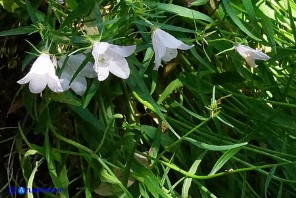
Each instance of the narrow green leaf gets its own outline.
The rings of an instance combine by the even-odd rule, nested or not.
[[[81,0],[80,0],[78,4],[75,8],[67,17],[64,21],[62,25],[61,24],[61,28],[63,28],[69,25],[75,20],[80,17],[86,16],[91,10],[93,8],[95,1]]]
[[[140,182],[147,187],[148,191],[154,196],[152,197],[159,198],[157,197],[167,198],[168,196],[168,195],[164,193],[159,184],[161,184],[160,183],[159,179],[155,176],[151,170],[147,169],[139,163],[136,161],[135,160],[132,164],[132,173],[135,178]]]
[[[147,191],[144,185],[145,184],[140,183],[139,185],[141,196],[145,197],[146,198],[150,198],[150,196],[149,196]]]
[[[56,169],[53,157],[52,156],[51,146],[49,140],[48,129],[46,132],[44,144],[45,154],[45,156],[47,163],[50,176],[54,184],[54,185],[59,187],[61,186]]]
[[[38,25],[39,21],[37,15],[36,15],[38,11],[33,7],[30,1],[31,0],[25,0],[26,5],[28,13],[32,21],[35,25]]]
[[[139,70],[139,73],[141,77],[143,77],[149,66],[153,57],[154,53],[151,47],[150,47],[146,49],[145,55],[143,61],[141,64],[141,66]],[[150,42],[149,38],[146,38],[147,41]],[[146,35],[145,35],[146,37],[148,36]]]
[[[0,32],[0,36],[8,36],[19,35],[33,33],[37,31],[37,29],[35,27],[31,26],[25,26],[21,27],[13,29]]]
[[[218,115],[217,118],[219,120],[223,123],[227,125],[232,128],[234,128],[234,126],[227,121],[226,122],[225,118],[222,118],[222,117]]]
[[[247,188],[246,187],[248,183],[246,177],[246,172],[245,172],[243,173],[242,174],[242,178],[243,178],[242,182],[241,197],[242,198],[246,197]]]
[[[151,7],[156,6],[157,9],[169,12],[184,17],[196,20],[203,20],[208,22],[212,22],[213,20],[208,16],[202,13],[195,10],[172,4],[160,3],[145,2]]]
[[[256,20],[256,14],[253,6],[252,1],[248,0],[242,0],[244,6],[246,11],[248,14],[251,20],[255,22]]]
[[[30,149],[24,154],[24,156],[21,160],[21,164],[23,176],[26,181],[28,181],[30,177],[32,170],[32,166],[30,158],[31,155],[36,155],[34,154],[40,153],[36,150]]]
[[[175,101],[174,100],[174,104],[177,104],[178,106],[179,107],[185,111],[187,113],[193,117],[197,119],[203,121],[208,119],[195,113],[186,108],[182,105],[179,103]]]
[[[199,147],[203,149],[215,151],[222,151],[236,148],[247,145],[248,143],[246,142],[237,144],[229,145],[221,145],[223,146],[213,145],[207,144],[193,139],[191,138],[186,137],[183,139],[193,144],[194,145]]]
[[[275,172],[276,168],[276,166],[274,166],[270,171],[268,175],[267,176],[264,187],[265,194],[264,192],[265,195],[265,198],[269,197],[267,194],[269,185],[272,178]]]
[[[135,126],[135,130],[136,129],[142,132],[143,133],[144,133],[151,139],[155,138],[157,136],[154,134],[158,133],[157,130],[159,129],[152,126],[146,125],[137,125],[139,126]],[[170,136],[164,133],[161,133],[160,136],[160,144],[164,147],[166,147],[173,143],[175,141]]]
[[[218,159],[213,168],[209,174],[209,175],[213,175],[222,168],[223,165],[233,156],[242,148],[240,147],[245,145],[248,143],[243,143],[244,145],[240,145],[240,146],[227,151]]]
[[[44,159],[43,157],[40,161],[37,161],[35,166],[32,172],[28,181],[28,183],[27,188],[32,189],[33,185],[33,182],[34,178],[39,166],[41,165]],[[33,198],[33,193],[27,193],[28,197],[29,198]]]
[[[113,184],[119,184],[121,183],[115,175],[108,174],[110,173],[106,170],[104,169],[103,168],[100,172],[100,177],[102,181]]]
[[[94,96],[96,93],[98,89],[100,84],[99,85],[99,81],[95,80],[94,79],[89,89],[87,90],[86,95],[83,101],[83,108],[86,108],[91,100]]]
[[[24,158],[27,157],[29,157],[30,155],[34,155],[39,152],[37,150],[33,150],[31,149],[29,150],[25,153]]]
[[[188,3],[188,6],[198,6],[203,5],[209,2],[207,1],[209,0],[193,0],[193,2],[192,3]]]
[[[97,129],[97,132],[102,132],[104,131],[104,127],[102,123],[87,109],[85,107],[85,109],[80,106],[69,106],[81,119],[85,121],[90,125],[96,129]]]
[[[69,93],[64,92],[62,93],[52,93],[50,97],[51,97],[52,100],[62,103],[64,103],[75,106],[79,106],[81,105],[81,101],[75,96],[74,95]]]
[[[160,127],[159,126],[154,136],[153,141],[151,145],[150,152],[151,157],[156,158],[157,158],[159,150],[161,143],[160,144],[161,140],[161,136],[162,132]]]
[[[189,190],[191,185],[192,179],[193,178],[186,178],[184,181],[182,188],[182,198],[188,198],[189,196]],[[196,173],[197,169],[198,168],[200,163],[207,152],[208,151],[204,151],[194,162],[188,172],[189,173],[194,175]]]
[[[263,14],[265,13],[262,13],[260,14],[261,18],[261,22],[263,30],[263,31],[265,34],[270,44],[270,45],[276,54],[276,43],[274,37],[274,33],[272,21],[265,15]]]
[[[178,89],[178,88],[183,86],[182,82],[178,79],[176,79],[170,83],[160,95],[159,99],[158,99],[157,103],[160,104],[175,90]]]
[[[197,52],[195,48],[194,47],[190,49],[191,52],[194,58],[197,60],[203,65],[207,68],[208,68],[209,71],[214,71],[211,67],[211,65],[204,60]]]
[[[63,166],[59,174],[59,178],[61,185],[62,186],[58,187],[63,189],[62,193],[63,191],[63,195],[64,194],[68,195],[68,187],[70,183],[68,177],[67,172],[68,174],[68,171],[66,165],[63,165]]]
[[[282,198],[283,182],[280,182],[280,188],[278,193],[277,198]]]
[[[97,1],[95,2],[96,14],[96,21],[98,29],[101,35],[101,32],[102,34],[104,28],[104,24],[100,9],[99,3]]]
[[[91,186],[91,180],[88,178],[91,178],[90,172],[91,168],[89,168],[93,165],[91,165],[93,160],[87,159],[88,163],[89,161],[89,166],[87,167],[87,171],[82,171],[82,175],[84,181],[85,187],[84,185],[85,191],[84,189],[85,193],[85,197],[88,198],[92,198],[92,191],[96,192],[96,190],[93,190]],[[82,159],[80,160],[81,168],[83,170],[85,170],[85,168],[83,164],[83,160]]]
[[[258,41],[261,41],[261,39],[252,34],[244,25],[236,15],[233,10],[229,3],[229,0],[222,0],[224,7],[226,11],[235,24],[244,32],[249,36],[254,39]]]
[[[10,12],[14,13],[15,9],[17,9],[19,6],[12,0],[0,0],[0,5],[2,5],[4,9],[5,9],[9,12]]]
[[[294,38],[294,42],[296,42],[296,29],[294,17],[293,18],[291,6],[290,4],[291,4],[289,0],[287,2],[288,6],[288,10],[289,16],[290,24]]]
[[[73,10],[74,9],[77,7],[77,3],[76,0],[68,0],[66,1],[68,6],[69,6],[69,8]]]
[[[138,100],[140,102],[148,108],[155,112],[165,123],[170,130],[179,138],[180,137],[168,122],[165,118],[161,111],[159,106],[154,100],[151,96],[143,80],[139,75],[137,70],[136,69],[133,65],[130,65],[131,73],[130,77],[126,80],[126,81],[128,85],[133,91],[134,95]]]

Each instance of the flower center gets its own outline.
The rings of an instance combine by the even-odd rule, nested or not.
[[[104,55],[100,55],[98,58],[98,66],[101,67],[105,67],[109,66],[109,64],[110,58]]]

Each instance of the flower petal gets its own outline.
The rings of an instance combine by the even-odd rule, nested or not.
[[[53,75],[47,74],[46,77],[48,85],[49,88],[54,92],[63,92],[63,87],[62,89],[61,82],[64,80],[59,80],[57,76],[55,75]]]
[[[87,63],[81,71],[81,75],[82,75],[89,78],[94,78],[98,75],[97,74],[94,69],[94,67],[93,69],[94,64],[89,62],[90,63]]]
[[[240,44],[235,47],[235,48],[238,53],[244,58],[246,58],[251,53],[253,49],[247,46],[243,45],[240,45]]]
[[[166,47],[171,48],[176,48],[184,50],[190,49],[190,48],[194,46],[191,46],[187,45],[180,41],[170,34],[158,28],[153,32],[155,36],[155,38],[156,36],[161,43]]]
[[[61,79],[63,79],[63,82],[61,84],[63,90],[66,91],[70,88],[70,84],[71,76],[70,77],[68,73],[64,73],[64,71],[61,75]]]
[[[155,53],[155,62],[154,60],[155,65],[154,69],[157,70],[161,64],[161,60],[165,54],[166,52],[166,48],[163,44],[159,39],[156,34],[155,31],[152,34],[152,39],[153,49]]]
[[[254,56],[248,55],[245,59],[248,65],[254,67],[255,68],[259,65],[256,65],[255,60],[253,57]]]
[[[32,76],[30,72],[27,74],[27,75],[18,81],[16,82],[19,84],[24,84],[28,83],[31,79],[31,75]]]
[[[55,74],[55,69],[53,64],[51,60],[49,55],[47,54],[41,54],[36,60],[33,64],[31,68],[30,73],[41,74],[47,74],[45,73]]]
[[[254,59],[266,61],[270,59],[270,57],[266,54],[264,53],[260,50],[256,50],[256,52],[254,52],[254,56],[253,57]]]
[[[41,93],[45,88],[47,84],[47,76],[46,74],[42,75],[38,74],[35,74],[31,79],[29,84],[29,88],[32,93]]]
[[[178,46],[178,49],[183,50],[187,50],[195,46],[193,45],[190,46],[183,43],[179,48]]]
[[[93,46],[92,54],[93,56],[101,54],[104,54],[110,46],[110,44],[106,42],[96,42]]]
[[[168,48],[167,47],[166,52],[162,59],[166,62],[168,62],[174,58],[176,58],[176,57],[178,53],[177,49],[174,49]]]
[[[123,57],[127,57],[131,55],[135,50],[136,49],[136,45],[128,46],[119,46],[110,44],[110,46],[108,50],[113,51],[111,52],[116,53]]]
[[[109,68],[111,73],[123,79],[127,79],[128,78],[130,74],[130,70],[127,62],[123,57],[122,59],[114,61],[110,61],[110,65]]]
[[[154,60],[155,65],[153,69],[154,70],[158,70],[160,65],[161,65],[161,58],[157,59],[155,57],[155,62]]]
[[[65,74],[67,74],[66,78],[67,77],[72,77],[79,68],[86,58],[86,55],[82,53],[74,55],[72,55],[69,57],[65,67],[64,68],[61,75],[62,76]],[[89,78],[93,78],[97,76],[97,75],[93,68],[93,63],[89,62],[87,63],[86,63],[78,75],[81,75]],[[63,65],[66,58],[66,56],[62,56],[58,62],[59,67],[61,68]]]
[[[100,81],[104,81],[109,75],[109,67],[97,67],[97,70],[96,71],[98,75],[98,80]]]
[[[78,95],[82,96],[86,90],[87,86],[87,82],[85,78],[81,76],[77,76],[73,81],[71,84],[71,87],[74,92]]]

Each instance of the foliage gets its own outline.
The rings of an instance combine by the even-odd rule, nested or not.
[[[50,52],[58,57],[91,48],[92,42],[101,40],[119,45],[137,45],[136,53],[127,58],[132,73],[126,81],[113,76],[102,82],[95,79],[88,79],[88,87],[86,93],[80,97],[70,90],[62,93],[54,93],[47,88],[41,95],[31,94],[27,86],[22,89],[23,104],[28,115],[19,124],[19,129],[15,137],[16,146],[14,155],[18,155],[24,183],[17,179],[11,186],[44,187],[62,188],[59,197],[96,197],[100,196],[133,197],[296,197],[295,151],[296,143],[296,92],[294,59],[296,38],[295,18],[296,14],[296,3],[288,0],[266,0],[178,1],[128,0],[113,1],[99,0],[67,0],[65,4],[53,0],[43,1],[15,1],[18,7],[14,11],[27,12],[32,24],[0,32],[0,36],[7,36],[25,34],[35,34],[41,36],[31,42],[40,52],[50,43]],[[177,58],[163,65],[158,71],[154,70],[152,43],[150,30],[158,26],[186,43],[194,43],[195,47],[187,51],[179,51]],[[255,48],[262,48],[271,58],[268,62],[257,61],[258,68],[250,68],[232,47],[240,43]],[[37,52],[33,47],[24,60],[21,68],[26,69]],[[50,197],[54,195],[49,193],[44,195]],[[6,188],[1,192],[6,194]]]

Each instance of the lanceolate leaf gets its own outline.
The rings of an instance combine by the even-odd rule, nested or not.
[[[213,175],[214,174],[222,168],[224,164],[228,162],[231,158],[233,156],[241,149],[241,147],[237,147],[227,151],[218,159],[209,175]]]
[[[247,142],[241,143],[230,145],[222,145],[220,146],[216,145],[212,145],[208,144],[195,140],[191,138],[185,137],[187,138],[183,138],[187,141],[193,144],[194,145],[207,150],[218,151],[220,151],[232,149],[243,146],[248,144]]]
[[[180,16],[185,17],[196,20],[203,20],[208,22],[212,22],[213,20],[208,16],[202,13],[195,10],[172,4],[158,3],[145,2],[149,5],[152,6],[156,6],[156,8],[161,10],[176,14]]]
[[[169,129],[178,137],[180,137],[179,136],[167,121],[164,116],[160,109],[160,107],[154,100],[151,96],[142,78],[141,79],[137,71],[134,66],[130,65],[131,70],[131,74],[129,78],[126,81],[130,88],[136,93],[136,97],[140,102],[151,110],[155,112],[166,124]]]
[[[232,8],[230,5],[229,0],[222,0],[224,7],[226,11],[235,24],[244,32],[249,36],[254,39],[258,41],[261,41],[261,39],[257,37],[248,30],[238,17],[237,17]]]
[[[13,29],[0,32],[0,36],[12,36],[17,35],[28,34],[36,32],[38,30],[35,27],[31,26],[25,26],[21,27]]]

